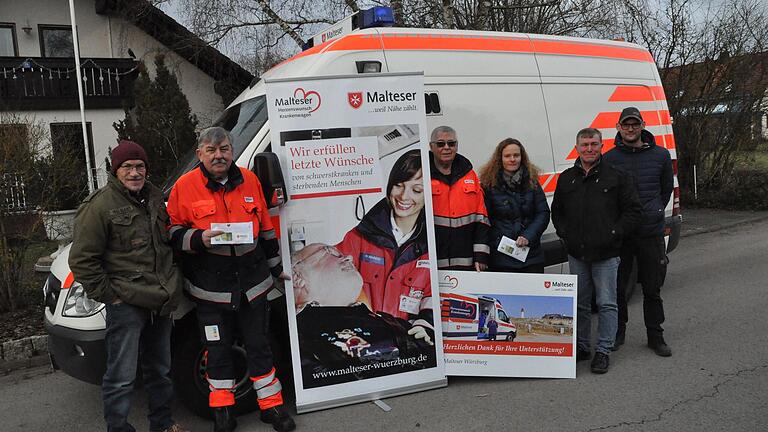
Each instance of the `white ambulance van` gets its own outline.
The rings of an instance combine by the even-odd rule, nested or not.
[[[517,335],[517,328],[505,311],[499,300],[493,297],[482,295],[478,296],[474,295],[446,293],[441,295],[442,335],[446,338],[474,340],[489,339],[489,335],[487,323],[492,319],[497,322],[497,339],[513,342]]]
[[[232,131],[236,164],[253,169],[257,153],[272,151],[264,79],[292,78],[371,73],[424,71],[428,134],[435,126],[448,125],[457,131],[460,153],[469,158],[477,170],[488,160],[496,144],[506,137],[518,138],[526,147],[534,163],[543,170],[540,181],[550,201],[560,172],[573,165],[576,158],[574,147],[576,131],[590,126],[602,130],[606,150],[612,147],[619,113],[626,106],[637,106],[658,143],[670,150],[676,172],[676,151],[669,112],[656,66],[649,52],[639,46],[625,42],[507,33],[380,27],[388,12],[378,8],[348,19],[317,36],[304,51],[274,67],[243,91],[214,124]],[[45,285],[45,320],[54,364],[76,378],[98,384],[104,369],[104,306],[89,299],[67,268],[68,248],[58,258]],[[180,399],[195,412],[207,414],[207,393],[203,354],[190,305],[177,311],[173,337],[173,374]],[[566,256],[551,225],[542,240],[549,272],[561,272]],[[677,246],[680,229],[679,189],[675,178],[674,197],[666,210],[666,225],[669,251]],[[362,197],[349,197],[349,204],[338,209],[339,224],[352,227],[373,204]],[[377,131],[381,146],[397,148],[417,140],[418,133],[405,127]],[[303,225],[289,228],[291,240],[308,242],[325,228],[309,216]],[[241,409],[254,409],[256,400],[244,368],[235,393]],[[352,136],[349,129],[299,131],[294,139]],[[278,318],[273,330],[279,340],[286,341],[284,312],[284,302],[271,308]],[[166,194],[177,177],[198,164],[194,154],[190,154],[165,188]],[[235,347],[236,354],[242,356],[243,350]]]

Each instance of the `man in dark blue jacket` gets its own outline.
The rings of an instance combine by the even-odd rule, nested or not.
[[[644,129],[645,124],[639,110],[633,106],[623,109],[617,124],[615,147],[604,155],[605,161],[623,170],[632,175],[643,209],[641,221],[636,230],[627,236],[622,247],[621,262],[618,273],[618,291],[619,323],[614,350],[624,343],[628,318],[626,294],[634,261],[637,260],[638,270],[638,279],[642,284],[644,300],[643,304],[645,325],[647,330],[648,344],[658,355],[666,357],[671,355],[671,350],[663,338],[664,311],[660,291],[666,272],[667,259],[664,239],[665,209],[670,199],[674,186],[673,172],[671,158],[667,149],[656,145],[653,134]]]

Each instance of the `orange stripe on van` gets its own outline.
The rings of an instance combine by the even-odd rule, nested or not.
[[[493,51],[530,53],[534,51],[529,39],[504,37],[484,37],[452,35],[401,34],[382,35],[384,50],[448,50],[471,51]]]
[[[552,176],[552,178],[548,184],[544,187],[544,191],[545,193],[549,193],[554,192],[559,178],[560,173],[557,173]]]
[[[654,62],[654,59],[648,51],[636,48],[614,46],[599,44],[570,41],[556,41],[531,39],[534,47],[534,52],[543,54],[568,55],[594,57],[603,57],[646,62]]]
[[[648,87],[642,86],[617,86],[615,90],[608,100],[610,102],[649,102],[657,100],[664,100],[664,94],[663,87],[659,86]]]
[[[674,135],[672,134],[670,134],[665,136],[665,138],[668,150],[669,149],[676,149],[676,145]]]
[[[382,49],[381,41],[378,35],[371,34],[369,35],[351,35],[331,41],[331,44],[327,51],[353,51],[374,50],[378,50]]]
[[[271,68],[269,70],[275,69],[285,64],[300,58],[316,54],[320,52],[330,45],[334,41],[329,41],[319,45],[315,46],[311,48],[301,52],[275,65]]]
[[[668,110],[659,110],[659,115],[661,122],[660,124],[665,125],[670,125],[671,123],[671,117]]]
[[[67,275],[65,279],[62,284],[62,289],[70,289],[74,282],[74,276],[73,272],[70,271]]]
[[[603,146],[601,152],[603,154],[608,151],[615,147],[615,138],[607,138],[603,139]]]
[[[597,115],[589,127],[600,129],[605,129],[614,128],[618,122],[620,114],[620,112],[602,112],[597,114]],[[657,111],[651,110],[649,111],[641,111],[641,114],[647,126],[652,126],[667,125],[671,124],[669,112],[666,110]]]
[[[276,67],[297,59],[327,51],[358,51],[383,49],[388,50],[438,50],[461,51],[488,51],[511,52],[610,58],[646,62],[654,62],[650,53],[642,49],[576,41],[555,41],[517,37],[493,36],[425,34],[413,34],[401,33],[380,35],[370,34],[351,34],[319,45],[297,54],[275,66]]]
[[[382,38],[385,50],[448,50],[491,51],[533,53],[541,54],[615,58],[628,60],[654,62],[652,56],[646,51],[640,49],[574,41],[554,41],[507,37],[456,35],[400,34],[384,34]]]
[[[676,147],[674,136],[673,134],[665,134],[667,135],[663,135],[664,146],[668,149],[675,149]]]

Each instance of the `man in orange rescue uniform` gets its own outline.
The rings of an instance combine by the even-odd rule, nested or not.
[[[236,326],[247,350],[247,365],[261,411],[261,420],[272,425],[277,432],[295,430],[295,423],[284,407],[280,382],[276,377],[266,329],[268,311],[267,294],[273,287],[273,277],[288,278],[283,274],[278,242],[259,180],[252,172],[233,164],[233,150],[229,133],[221,127],[212,127],[201,132],[196,152],[201,165],[180,178],[171,192],[168,204],[168,212],[171,218],[170,236],[174,248],[184,252],[183,266],[187,294],[197,303],[197,316],[202,339],[207,349],[207,377],[211,391],[208,402],[214,413],[214,432],[232,432],[237,425],[231,408],[235,405],[234,389],[236,380],[231,350]],[[229,224],[230,231],[213,230],[211,224]]]
[[[483,192],[477,175],[468,159],[458,154],[458,140],[455,130],[448,126],[439,126],[432,131],[430,141],[431,182],[438,264],[439,269],[486,271],[490,250],[487,239],[490,223],[485,205]]]

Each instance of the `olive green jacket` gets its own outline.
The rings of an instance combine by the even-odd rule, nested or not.
[[[182,277],[175,264],[167,230],[169,219],[160,190],[148,181],[138,196],[132,196],[117,178],[110,174],[108,184],[88,196],[80,206],[75,219],[73,244],[69,256],[69,264],[76,280],[82,284],[89,298],[105,303],[110,303],[118,299],[126,303],[149,309],[163,315],[169,315],[178,304],[182,290]]]

